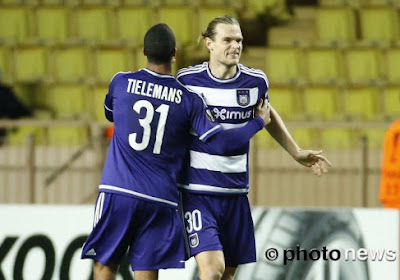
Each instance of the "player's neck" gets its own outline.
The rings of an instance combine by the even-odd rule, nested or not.
[[[221,79],[229,79],[235,76],[235,75],[237,71],[237,65],[228,66],[212,60],[210,60],[209,63],[209,67],[211,72],[214,77]]]
[[[146,68],[160,74],[166,74],[171,75],[171,64],[156,64],[148,63]]]

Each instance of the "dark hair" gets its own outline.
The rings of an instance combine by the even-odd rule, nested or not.
[[[173,57],[176,46],[176,41],[175,36],[172,30],[164,23],[160,23],[153,26],[149,29],[145,35],[144,40],[144,48],[149,62],[155,64],[167,64],[171,62],[171,58]]]
[[[203,39],[207,37],[213,40],[214,40],[216,32],[216,26],[221,23],[222,24],[227,24],[236,25],[240,26],[240,25],[237,20],[233,17],[226,15],[218,17],[217,17],[212,20],[209,23],[205,31],[202,32],[201,35],[203,38]]]

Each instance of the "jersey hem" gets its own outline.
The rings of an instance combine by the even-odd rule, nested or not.
[[[102,184],[100,185],[99,186],[99,192],[105,192],[112,193],[129,196],[139,199],[144,200],[149,202],[153,202],[158,204],[175,208],[177,208],[179,203],[168,200],[160,198],[155,197],[141,193],[110,185],[106,185]]]
[[[220,187],[212,186],[200,185],[200,187],[194,186],[190,184],[189,185],[179,184],[178,183],[178,187],[181,191],[199,194],[211,195],[222,196],[243,195],[247,195],[249,191],[248,188],[229,189]],[[215,188],[215,190],[210,190],[210,188]]]

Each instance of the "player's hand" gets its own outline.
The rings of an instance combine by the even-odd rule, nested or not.
[[[307,167],[310,167],[315,175],[319,176],[323,173],[327,173],[328,172],[327,167],[331,167],[331,163],[330,162],[326,157],[322,155],[322,151],[308,150],[300,150],[296,156],[293,158],[301,164]]]
[[[254,115],[261,117],[264,121],[265,126],[271,122],[270,113],[270,105],[268,101],[264,101],[261,99],[260,99],[257,104]]]

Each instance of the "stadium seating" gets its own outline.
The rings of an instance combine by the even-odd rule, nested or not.
[[[195,43],[197,37],[201,33],[195,34],[194,31],[194,23],[195,12],[193,7],[187,6],[161,6],[159,10],[159,22],[162,22],[168,24],[175,34],[177,40],[178,46],[183,46]]]
[[[354,10],[350,7],[320,7],[317,11],[316,19],[317,31],[319,40],[329,42],[348,41],[350,42],[356,40],[356,21],[355,14]]]
[[[77,38],[86,42],[91,42],[106,43],[114,38],[115,33],[113,23],[114,23],[112,10],[107,7],[103,6],[92,6],[94,7],[86,6],[81,6],[72,13],[77,18],[72,22],[76,23],[75,30]]]
[[[244,5],[262,14],[267,7],[282,7],[283,0],[254,1],[210,0],[114,0],[0,0],[0,26],[8,26],[0,29],[0,65],[5,81],[11,81],[14,87],[24,87],[24,93],[36,92],[41,88],[45,89],[40,98],[32,98],[33,105],[46,105],[55,111],[55,117],[64,119],[85,118],[90,114],[94,120],[105,121],[102,106],[109,81],[117,71],[135,71],[146,66],[147,61],[142,52],[143,38],[149,27],[158,22],[166,22],[174,31],[178,41],[178,58],[172,69],[173,75],[180,68],[196,57],[197,52],[191,49],[200,34],[214,17],[229,14],[238,18],[244,10],[236,9]],[[314,16],[319,42],[309,42],[298,47],[286,46],[260,47],[259,56],[250,51],[243,54],[243,63],[262,69],[268,74],[271,88],[269,93],[272,104],[285,120],[335,121],[345,117],[350,120],[375,120],[379,115],[391,119],[399,117],[400,61],[400,50],[397,43],[400,39],[399,22],[399,12],[393,0],[319,0],[319,4],[310,15]],[[319,142],[320,138],[315,130],[297,128],[294,132],[303,143],[311,145]],[[95,100],[96,106],[85,102],[88,96]],[[275,142],[268,136],[267,146]],[[361,40],[373,43],[360,45]],[[340,86],[346,86],[345,91],[340,90]]]
[[[201,5],[206,6],[216,6],[214,5],[222,6],[226,6],[231,7],[238,4],[242,4],[239,2],[244,2],[244,1],[226,0],[200,0]],[[253,0],[249,0],[248,3],[249,5],[252,1],[253,3]],[[268,1],[264,1],[262,2],[266,2]]]
[[[58,45],[53,52],[53,57],[52,61],[53,65],[53,71],[55,78],[56,82],[67,83],[71,83],[82,82],[89,78],[90,74],[90,67],[89,65],[92,60],[91,57],[91,52],[89,48],[84,46],[76,45]]]
[[[299,146],[306,149],[307,148],[316,148],[320,146],[318,139],[316,136],[316,133],[314,129],[308,128],[290,128],[289,131],[296,142]]]
[[[266,149],[275,147],[278,145],[277,143],[268,132],[264,129],[260,130],[255,136],[255,140],[257,143],[257,148],[260,149]]]
[[[148,29],[155,23],[153,19],[154,15],[154,11],[150,7],[140,6],[136,6],[134,7],[122,7],[118,8],[116,12],[117,14],[116,19],[118,38],[121,42],[126,43],[132,45],[142,45],[144,36]]]
[[[306,73],[308,81],[314,84],[334,84],[344,79],[343,68],[343,59],[341,51],[335,48],[325,47],[310,47],[306,49],[305,60],[306,60],[305,65],[307,69]]]
[[[205,30],[207,27],[209,22],[216,17],[224,15],[229,15],[238,18],[237,12],[236,12],[234,8],[226,6],[200,6],[198,9],[198,17],[196,21],[195,22],[194,21],[196,33],[195,31],[195,37],[200,36],[201,32]]]
[[[274,87],[269,90],[269,98],[272,106],[280,115],[284,120],[289,120],[298,117],[299,108],[299,101],[300,97],[298,88],[294,87]]]
[[[70,30],[69,19],[71,16],[70,10],[68,7],[58,6],[40,6],[36,8],[35,19],[38,39],[43,41],[54,42],[58,43],[65,42],[70,36]]]
[[[338,109],[339,107],[338,101],[341,95],[340,94],[336,87],[328,86],[317,86],[311,87],[305,87],[303,94],[304,98],[304,104],[305,110],[304,114],[309,118],[307,119],[323,121],[330,120],[339,120],[341,114]]]
[[[47,78],[49,65],[48,64],[48,48],[37,45],[19,45],[15,52],[15,68],[16,80],[19,82],[38,82],[42,81]]]
[[[400,118],[400,86],[392,86],[384,88],[383,93],[383,101],[384,99],[383,111],[384,115],[385,115],[393,119],[397,119]]]
[[[301,60],[302,60],[302,53],[299,48],[289,47],[270,47],[266,49],[265,64],[265,71],[267,71],[269,80],[272,84],[292,84],[298,82],[301,78],[302,72],[301,66],[304,65]]]
[[[104,103],[105,97],[108,92],[108,86],[97,86],[92,89],[90,96],[91,103],[92,105],[91,107],[93,110],[92,114],[94,119],[98,121],[106,121],[104,110]]]
[[[392,84],[396,84],[399,85],[400,83],[400,47],[396,47],[398,48],[391,48],[386,51],[386,55],[384,61],[385,71],[385,75],[388,82]]]
[[[400,7],[400,2],[397,0],[362,0],[366,2],[365,4],[373,6],[385,6]]]
[[[275,17],[282,19],[286,18],[290,15],[287,12],[287,8],[286,1],[284,0],[247,0],[246,5],[247,9],[258,15],[264,15],[266,11]],[[240,2],[238,1],[232,1],[235,2]]]
[[[325,128],[318,130],[318,135],[321,147],[325,149],[349,149],[353,147],[358,146],[357,144],[358,138],[357,134],[353,129],[339,128],[331,127],[333,128]]]
[[[364,2],[368,0],[320,0],[318,1],[320,6],[340,6],[338,7],[347,6],[352,6],[357,7],[364,3]]]
[[[110,47],[104,47],[102,48],[96,48],[94,54],[94,63],[95,77],[98,83],[108,85],[112,77],[118,72],[125,72],[134,70],[133,61],[133,50],[128,48]]]
[[[382,61],[382,57],[381,53],[378,49],[374,48],[363,47],[359,48],[355,47],[354,48],[350,48],[345,51],[345,63],[347,72],[347,76],[350,83],[357,84],[373,84],[377,82],[382,79],[382,69],[381,65]]]
[[[379,114],[378,109],[378,97],[377,88],[373,87],[350,87],[345,90],[343,96],[344,102],[344,113],[349,119],[358,120],[371,120],[375,118]]]
[[[13,75],[12,64],[12,57],[10,57],[11,53],[11,52],[10,48],[4,45],[0,45],[0,62],[1,78],[5,80],[6,81],[12,80]]]
[[[87,108],[86,97],[89,91],[87,87],[80,84],[72,85],[58,85],[49,87],[46,92],[46,101],[47,105],[55,111],[56,118],[61,119],[88,119],[88,112]]]
[[[151,1],[145,0],[121,0],[123,5],[128,6],[138,6],[142,5],[144,6],[148,5]]]
[[[88,6],[89,5],[101,5],[108,4],[107,2],[109,1],[105,0],[79,0],[81,1],[80,4]],[[115,2],[117,2],[116,0]],[[111,1],[110,2],[111,4]]]
[[[9,6],[5,5],[1,6],[0,13],[0,38],[3,40],[19,42],[25,41],[31,38],[32,34],[32,15],[27,7],[23,6]]]
[[[61,5],[76,6],[80,4],[80,0],[39,0],[40,2],[40,4],[47,5]],[[36,0],[31,0],[34,1]]]
[[[372,41],[377,43],[392,42],[399,40],[399,14],[397,10],[391,7],[364,7],[359,10],[360,17],[361,37],[362,40]]]

